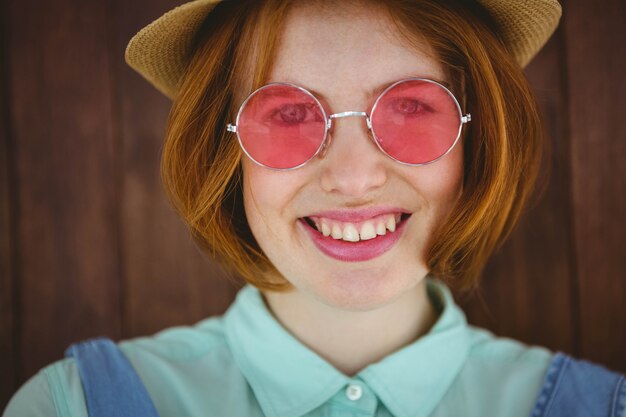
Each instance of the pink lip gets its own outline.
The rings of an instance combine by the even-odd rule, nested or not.
[[[387,234],[368,240],[356,242],[350,242],[334,239],[330,236],[326,237],[308,224],[301,218],[299,222],[308,234],[318,249],[326,255],[338,260],[348,262],[363,262],[378,257],[391,249],[400,238],[407,222],[403,221],[398,224],[395,232],[388,232]],[[340,220],[334,217],[329,217],[326,213],[325,217],[333,218]],[[353,221],[355,217],[350,217]],[[364,218],[366,219],[372,216]]]
[[[358,223],[383,214],[393,214],[397,213],[406,214],[410,214],[405,210],[394,207],[376,207],[356,210],[352,209],[336,210],[329,210],[307,215],[310,217],[322,217],[343,222],[349,222]]]

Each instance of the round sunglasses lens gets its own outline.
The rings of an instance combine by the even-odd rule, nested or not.
[[[448,152],[455,143],[460,133],[461,119],[461,112],[455,99],[445,88],[433,82],[422,80],[407,80],[394,85],[381,95],[375,104],[371,115],[372,129],[381,149],[393,158],[401,162],[411,164],[423,164],[434,161]]]
[[[279,84],[273,84],[261,88],[251,95],[240,112],[237,124],[238,134],[241,146],[250,158],[259,163],[270,168],[283,169],[295,168],[305,163],[317,153],[321,146],[325,136],[325,118],[324,113],[318,101],[309,93],[295,86]]]

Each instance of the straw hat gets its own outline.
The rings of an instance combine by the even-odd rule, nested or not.
[[[206,17],[220,0],[195,0],[180,6],[168,12],[141,30],[130,40],[125,53],[126,62],[161,92],[171,99],[176,95],[178,85],[190,57],[190,49],[195,35]],[[502,37],[510,46],[512,52],[520,66],[524,67],[545,44],[556,28],[561,15],[561,7],[557,0],[476,0],[486,8],[499,25]]]

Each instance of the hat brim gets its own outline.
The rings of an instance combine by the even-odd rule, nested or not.
[[[522,1],[506,0],[477,0],[490,14],[498,25],[501,36],[520,66],[525,67],[546,43],[556,29],[562,14],[562,9],[557,0],[526,0]]]
[[[142,29],[130,40],[125,53],[126,62],[162,93],[171,99],[175,97],[182,77],[190,58],[193,41],[203,22],[220,0],[195,0],[173,9]],[[487,10],[497,23],[503,40],[521,67],[525,67],[544,45],[556,29],[562,12],[560,4],[555,0],[527,0],[523,1],[499,0],[478,0]]]
[[[220,0],[195,0],[171,10],[139,31],[128,43],[125,53],[125,59],[128,65],[138,72],[149,82],[161,92],[171,99],[175,97],[181,79],[191,56],[191,50],[194,39],[205,19]]]

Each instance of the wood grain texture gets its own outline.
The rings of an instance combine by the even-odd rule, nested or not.
[[[120,336],[119,284],[120,274],[116,204],[116,151],[113,140],[106,30],[106,2],[96,1],[60,0],[52,2],[14,0],[9,2],[9,20],[15,23],[10,26],[11,43],[8,51],[11,79],[12,119],[15,148],[16,180],[19,185],[17,200],[20,210],[16,225],[21,294],[20,305],[20,378],[28,378],[44,365],[61,358],[64,350],[73,341],[100,334]]]
[[[581,352],[583,356],[626,372],[626,315],[624,311],[626,304],[626,195],[626,129],[623,104],[626,94],[626,50],[624,46],[626,22],[626,3],[620,0],[605,0],[593,4],[568,1],[565,17],[566,44],[571,146],[573,207],[575,215],[574,229],[580,298],[581,332]]]
[[[11,197],[15,190],[15,177],[12,173],[14,167],[11,158],[13,146],[10,127],[6,45],[7,45],[5,4],[0,2],[0,370],[0,411],[8,401],[19,381],[17,371],[18,367],[17,354],[19,348],[17,334],[18,322],[19,318],[16,311],[17,277],[14,265],[14,257],[15,229],[13,228],[15,212],[15,199]]]
[[[569,145],[567,135],[567,112],[563,74],[563,57],[560,52],[563,44],[563,32],[559,29],[546,46],[525,70],[538,100],[549,140],[549,152],[544,155],[538,190],[547,185],[543,194],[537,194],[507,243],[502,248],[490,261],[485,271],[481,291],[464,306],[471,323],[493,330],[497,335],[511,337],[522,341],[572,353],[578,353],[577,329],[578,321],[572,313],[575,309],[573,255],[569,183],[570,177]]]
[[[165,198],[160,179],[159,165],[166,121],[171,102],[154,89],[124,63],[122,59],[128,40],[140,29],[178,4],[174,1],[130,2],[119,0],[115,2],[115,41],[111,59],[114,64],[120,130],[122,164],[120,168],[123,181],[120,203],[125,285],[124,298],[124,336],[149,334],[169,326],[193,323],[203,318],[224,312],[234,297],[236,289],[216,266],[194,246],[190,235]]]

